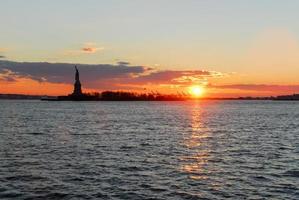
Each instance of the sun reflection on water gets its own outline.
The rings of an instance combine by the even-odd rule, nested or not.
[[[207,162],[209,155],[207,152],[202,152],[204,153],[198,153],[190,156],[186,156],[181,158],[181,161],[185,163],[185,164],[182,165],[181,170],[184,172],[188,173],[190,178],[198,180],[205,179],[207,178],[206,173],[203,167]]]
[[[207,127],[204,126],[203,121],[203,115],[202,110],[199,103],[197,103],[191,108],[190,113],[190,130],[185,137],[184,141],[184,145],[186,148],[187,155],[181,156],[180,161],[182,162],[181,169],[183,172],[188,173],[190,178],[196,180],[206,179],[208,177],[204,174],[208,173],[204,167],[207,163],[209,156],[209,152],[210,150],[206,144],[207,141],[210,136],[210,133]]]

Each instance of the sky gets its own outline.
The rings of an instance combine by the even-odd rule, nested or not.
[[[215,97],[264,96],[299,93],[299,22],[298,1],[291,0],[155,0],[45,0],[1,0],[0,13],[0,93],[12,93],[54,95],[68,94],[72,91],[74,74],[74,65],[77,64],[81,75],[81,81],[85,91],[122,90],[145,92],[156,91],[166,93],[186,92],[193,85],[204,87],[206,96]]]

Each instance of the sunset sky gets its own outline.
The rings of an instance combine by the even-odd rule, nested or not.
[[[59,95],[71,93],[74,79],[74,64],[77,64],[81,75],[81,81],[85,91],[121,90],[145,92],[156,91],[166,93],[187,92],[191,86],[198,85],[205,88],[204,96],[215,97],[261,96],[299,93],[299,11],[299,1],[288,0],[168,0],[32,0],[1,0],[0,13],[0,93],[10,93]]]

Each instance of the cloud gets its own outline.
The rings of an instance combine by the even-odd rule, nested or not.
[[[83,47],[81,49],[82,52],[87,53],[94,53],[100,50],[102,50],[105,48],[103,47],[96,47],[96,44],[94,43],[85,43]]]
[[[283,91],[284,92],[294,92],[299,91],[299,85],[276,85],[258,84],[234,84],[232,85],[209,85],[210,88],[227,89],[248,90],[246,91],[248,91],[273,92]]]
[[[100,48],[92,47],[84,47],[81,49],[83,52],[90,53],[94,53]]]
[[[209,77],[215,77],[213,76],[220,74],[209,71],[199,70],[185,70],[181,71],[177,70],[178,71],[170,70],[165,70],[163,71],[157,71],[150,73],[150,74],[137,77],[134,79],[128,80],[129,82],[133,83],[137,83],[158,84],[167,84],[186,85],[195,84],[204,80]]]
[[[116,64],[80,64],[58,63],[36,62],[24,62],[0,61],[0,75],[6,76],[6,78],[11,77],[15,79],[22,78],[26,78],[41,82],[58,83],[73,84],[74,80],[74,67],[76,64],[80,71],[82,83],[85,88],[96,89],[116,89],[128,87],[132,88],[139,87],[148,84],[158,85],[161,84],[168,84],[184,86],[190,84],[196,84],[210,77],[221,76],[222,73],[202,70],[166,70],[160,71],[150,67],[129,65],[130,63],[121,61]]]
[[[11,76],[0,76],[0,81],[9,82],[16,82],[17,80],[17,79]]]
[[[63,52],[63,55],[72,56],[76,56],[86,54],[93,54],[99,51],[105,50],[104,49],[104,47],[99,47],[94,43],[84,43],[82,47],[80,49],[72,50],[67,50]]]
[[[79,64],[58,63],[36,62],[20,62],[4,61],[0,61],[0,72],[4,70],[9,70],[13,74],[22,77],[40,81],[46,81],[54,83],[72,83],[73,81],[74,66],[77,65],[80,70],[81,74],[85,75],[81,77],[88,82],[95,82],[101,79],[120,78],[131,77],[132,75],[141,74],[148,70],[147,68],[142,66],[125,66],[106,64],[91,65]]]
[[[1,69],[0,67],[0,81],[9,82],[16,82],[19,77],[10,71],[11,70],[5,69]]]
[[[120,61],[116,63],[119,65],[125,65],[126,66],[130,64],[129,62],[124,61]]]

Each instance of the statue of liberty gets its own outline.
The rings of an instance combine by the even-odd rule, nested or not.
[[[80,96],[84,93],[82,93],[81,85],[80,81],[79,72],[77,68],[77,66],[75,66],[76,73],[75,76],[74,90],[72,95],[75,96]]]

